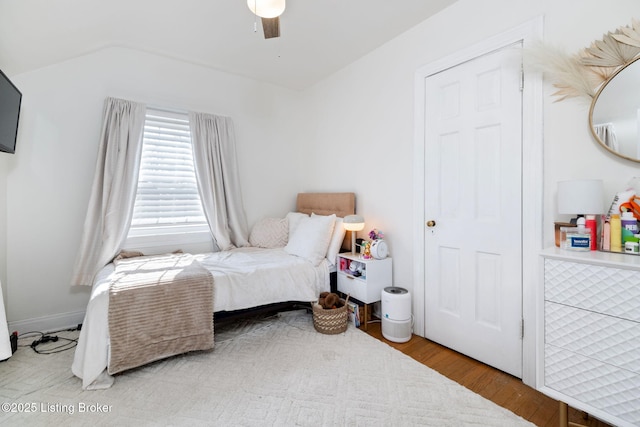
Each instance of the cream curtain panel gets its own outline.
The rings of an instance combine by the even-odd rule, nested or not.
[[[606,146],[615,151],[618,151],[618,143],[615,131],[613,124],[609,123],[602,124],[596,125],[594,127],[596,133],[600,139]]]
[[[146,109],[144,104],[113,98],[107,98],[104,107],[104,117],[96,168],[88,210],[85,220],[82,238],[72,277],[72,284],[92,286],[95,274],[115,257],[120,250],[126,238],[130,225],[136,193]]]
[[[3,297],[2,285],[0,282],[0,361],[7,359],[12,356],[12,352],[9,333],[4,304]]]
[[[205,215],[207,219],[213,237],[220,251],[248,245],[248,227],[241,195],[240,182],[236,160],[235,141],[235,134],[231,118],[201,113],[190,112],[189,117],[194,157],[196,177]]]

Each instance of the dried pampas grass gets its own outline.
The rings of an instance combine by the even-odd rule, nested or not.
[[[547,44],[538,43],[524,49],[524,55],[525,65],[541,72],[550,79],[554,87],[558,89],[553,95],[557,97],[556,102],[571,97],[585,97],[592,99],[595,94],[593,86],[593,81],[597,78],[588,68],[583,66],[578,55],[569,55],[561,48]]]
[[[591,47],[587,48],[582,59],[583,64],[587,66],[602,67],[615,67],[622,66],[633,60],[640,52],[640,48],[638,47],[622,43],[613,37],[614,33],[609,33],[604,35],[602,39],[592,43]]]
[[[571,56],[558,47],[540,43],[524,49],[524,57],[527,65],[541,71],[551,79],[554,86],[558,89],[553,95],[557,97],[556,102],[571,97],[582,97],[592,100],[601,86],[605,83],[619,70],[640,57],[640,20],[633,19],[631,26],[622,27],[613,32],[606,33],[602,39],[594,41],[591,46]]]
[[[640,48],[640,21],[633,18],[631,27],[621,27],[616,33],[612,35],[615,39],[621,43],[631,46],[636,46],[634,47]]]

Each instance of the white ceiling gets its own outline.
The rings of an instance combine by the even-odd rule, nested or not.
[[[455,0],[288,0],[285,12],[280,18],[281,38],[264,40],[259,18],[254,33],[254,17],[243,0],[0,0],[0,68],[9,76],[45,66],[111,46],[123,46],[159,54],[294,89],[303,89],[326,77],[455,2]]]

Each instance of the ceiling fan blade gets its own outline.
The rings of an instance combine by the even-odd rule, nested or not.
[[[263,30],[265,39],[280,37],[280,32],[279,17],[274,18],[261,18],[262,22]]]

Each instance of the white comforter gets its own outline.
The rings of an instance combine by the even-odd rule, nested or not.
[[[214,278],[214,311],[231,311],[274,303],[292,301],[311,301],[316,300],[320,292],[329,290],[329,265],[325,259],[317,268],[304,259],[291,255],[280,249],[239,248],[229,251],[195,255],[196,259],[211,272]],[[109,286],[115,274],[113,264],[109,264],[99,272],[93,287],[72,365],[72,372],[83,380],[83,389],[110,388],[114,379],[106,373],[109,348],[108,314]]]

